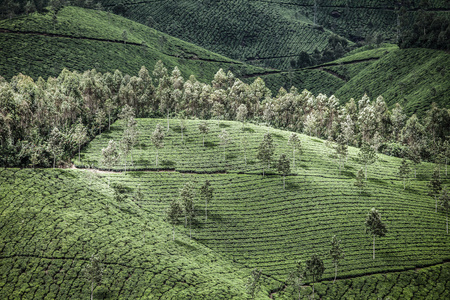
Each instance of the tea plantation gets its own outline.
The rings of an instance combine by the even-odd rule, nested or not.
[[[445,232],[445,215],[441,212],[436,213],[434,199],[428,196],[428,185],[434,165],[429,163],[418,164],[416,179],[412,174],[406,189],[397,174],[401,159],[379,154],[378,162],[369,167],[366,187],[361,191],[354,186],[356,171],[362,167],[357,158],[358,149],[349,147],[349,157],[344,169],[340,174],[332,150],[321,140],[302,135],[303,153],[296,158],[296,166],[286,178],[286,188],[283,190],[283,177],[275,172],[275,161],[268,173],[262,177],[262,166],[256,158],[257,148],[266,132],[272,133],[275,143],[274,162],[282,152],[292,157],[292,150],[287,143],[289,132],[251,124],[223,121],[209,121],[210,131],[205,137],[205,147],[198,129],[199,120],[186,120],[181,141],[180,120],[170,120],[170,128],[164,140],[165,146],[159,152],[160,166],[155,166],[155,149],[149,139],[157,123],[167,127],[167,119],[138,119],[140,134],[138,144],[133,151],[133,164],[128,172],[103,172],[98,175],[107,183],[125,185],[131,198],[139,189],[144,197],[137,203],[141,209],[163,218],[171,200],[178,197],[179,189],[188,181],[198,187],[209,179],[214,189],[214,197],[208,208],[208,220],[205,219],[205,203],[195,200],[196,216],[192,226],[192,235],[194,240],[246,267],[259,267],[270,278],[283,282],[298,259],[305,261],[316,252],[325,262],[324,280],[334,278],[334,268],[328,252],[332,235],[337,235],[342,241],[346,256],[339,267],[338,278],[356,277],[369,274],[413,270],[418,267],[437,265],[449,260],[450,238]],[[401,289],[406,288],[403,278],[434,276],[445,286],[449,279],[439,272],[448,272],[448,265],[442,265],[436,275],[409,273],[399,273],[386,279],[348,279],[336,285],[325,283],[318,291],[332,298],[347,289],[349,293],[360,293],[355,284],[363,284],[364,280],[381,286],[385,284],[395,285],[398,278]],[[101,150],[111,139],[120,140],[123,124],[119,121],[112,126],[112,130],[96,138],[83,152],[81,162],[74,161],[78,167],[106,168],[101,163]],[[372,238],[364,232],[364,219],[373,206],[379,210],[388,228],[387,236],[376,240],[376,259],[372,260]],[[224,150],[217,136],[223,130],[229,132],[232,141]],[[189,237],[189,227],[179,225],[178,230]],[[267,286],[274,291],[278,290],[279,282],[272,282]],[[442,170],[444,186],[450,182]],[[125,165],[119,164],[114,169],[123,171]]]

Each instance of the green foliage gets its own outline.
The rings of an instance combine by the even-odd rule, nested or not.
[[[250,269],[244,269],[198,242],[191,240],[184,234],[178,235],[176,241],[172,242],[172,228],[164,221],[160,211],[146,210],[147,196],[142,201],[144,208],[132,201],[117,202],[113,195],[113,189],[108,187],[104,180],[91,171],[48,169],[2,169],[0,171],[0,209],[2,213],[2,228],[0,235],[2,246],[0,298],[42,299],[46,298],[61,299],[89,299],[91,284],[84,276],[83,269],[89,264],[92,252],[101,259],[103,270],[103,281],[94,291],[94,298],[135,299],[157,297],[161,299],[227,298],[246,299],[245,280]],[[171,200],[165,198],[161,208],[166,209]],[[141,184],[145,195],[149,188]],[[128,193],[135,192],[127,189]]]
[[[262,270],[257,268],[255,268],[251,273],[248,279],[246,287],[248,293],[251,297],[253,300],[261,288],[261,280]]]

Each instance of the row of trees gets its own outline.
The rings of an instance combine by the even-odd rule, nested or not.
[[[399,103],[390,111],[382,96],[373,101],[366,96],[357,102],[353,98],[341,107],[338,98],[321,94],[315,96],[305,90],[301,93],[293,86],[289,92],[282,87],[274,98],[261,78],[257,78],[252,84],[247,84],[238,79],[230,72],[226,73],[220,68],[210,85],[200,82],[192,74],[186,82],[176,66],[170,74],[162,62],[158,60],[151,76],[146,68],[142,67],[137,76],[124,75],[119,71],[102,74],[92,70],[81,73],[63,70],[57,78],[50,77],[46,82],[41,77],[35,82],[29,77],[21,74],[12,78],[10,83],[0,77],[0,150],[3,166],[31,166],[36,164],[46,166],[66,161],[80,146],[110,124],[125,105],[133,107],[136,117],[172,116],[183,112],[185,117],[208,119],[220,119],[262,122],[279,127],[357,146],[366,143],[385,154],[401,156],[415,156],[421,159],[436,160],[442,151],[443,142],[450,133],[450,111],[433,105],[422,121],[415,115],[408,118]],[[56,128],[62,134],[61,143],[62,152],[58,155],[47,151],[51,132]],[[74,141],[73,133],[77,124],[84,126],[87,137],[79,143]],[[39,163],[33,163],[31,155],[37,151],[40,158]]]

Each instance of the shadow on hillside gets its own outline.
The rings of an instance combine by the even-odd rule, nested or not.
[[[187,249],[192,251],[197,250],[197,248],[191,245],[185,243],[177,239],[175,239],[175,243],[186,248]],[[189,228],[186,229],[189,230]]]
[[[286,181],[286,182],[285,186],[286,190],[295,190],[300,189],[298,188],[301,186],[296,183],[294,183]]]
[[[173,125],[169,128],[173,131],[181,134],[181,126],[177,125]],[[183,130],[183,134],[187,132],[187,128],[185,127]]]
[[[241,129],[243,130],[241,131],[253,133],[255,132],[254,129],[253,129],[249,127],[245,127]]]
[[[205,147],[212,148],[212,147],[216,147],[217,145],[216,143],[208,141],[205,141]]]
[[[176,163],[174,161],[166,160],[162,160],[161,162],[161,166],[164,167],[175,167]]]
[[[219,128],[227,128],[231,126],[231,125],[223,123],[220,123],[219,126]]]
[[[284,135],[274,133],[271,135],[275,138],[280,139],[282,140],[286,138],[283,136]]]
[[[368,181],[373,183],[379,185],[387,186],[388,184],[388,182],[384,180],[382,180],[378,178],[368,178]]]
[[[135,159],[134,162],[135,165],[140,166],[145,166],[150,164],[150,161],[147,159]]]
[[[237,155],[235,154],[226,154],[226,159],[228,160],[229,159],[233,159],[237,158]]]
[[[143,142],[141,143],[136,146],[138,149],[147,150],[149,147]]]
[[[342,175],[350,178],[354,178],[356,177],[354,173],[350,171],[345,170],[341,171],[341,173]]]

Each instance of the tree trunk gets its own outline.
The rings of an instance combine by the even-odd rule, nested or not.
[[[93,300],[93,293],[94,287],[94,283],[92,280],[91,285],[91,298],[89,299]]]
[[[203,148],[204,146],[204,134],[203,136]]]
[[[110,130],[110,111],[108,114],[108,130]]]
[[[365,179],[367,182],[367,165],[365,165]]]
[[[187,227],[187,215],[185,215],[185,227]]]
[[[295,150],[293,147],[293,168],[295,168]]]
[[[405,177],[403,180],[404,186],[404,191],[406,187],[405,182]]]
[[[56,157],[56,155],[54,155],[54,158],[53,169],[55,169]]]
[[[373,259],[375,259],[375,234],[373,237]]]
[[[173,242],[174,240],[174,235],[175,237],[174,233],[175,234],[174,230],[175,226],[173,224]]]
[[[156,167],[158,167],[158,151],[157,149],[156,158]]]
[[[167,112],[167,133],[169,130],[169,112]]]
[[[335,263],[335,277],[333,283],[335,283],[337,276],[337,263]]]
[[[207,199],[205,199],[205,219],[207,222]]]
[[[79,144],[79,161],[81,162],[80,156],[80,152],[81,144]]]

